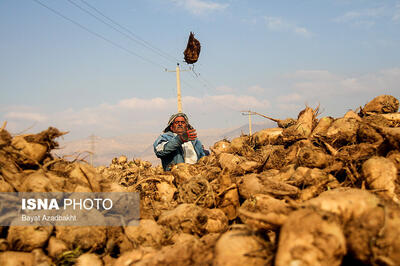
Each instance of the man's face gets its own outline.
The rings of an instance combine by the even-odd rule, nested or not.
[[[187,131],[187,125],[184,118],[182,117],[176,117],[172,125],[171,126],[171,131],[177,134],[181,134],[186,131]]]

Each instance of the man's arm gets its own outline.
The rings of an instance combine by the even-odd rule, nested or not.
[[[155,154],[159,158],[170,154],[180,148],[183,142],[179,136],[179,135],[169,138],[164,134],[160,136],[159,136],[153,145]]]
[[[203,146],[200,140],[196,139],[194,142],[195,150],[197,151],[198,155],[198,159],[202,158],[202,157],[206,156],[205,152],[204,151]]]

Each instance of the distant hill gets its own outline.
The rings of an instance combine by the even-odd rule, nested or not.
[[[94,150],[93,163],[95,166],[104,165],[109,165],[113,158],[123,155],[127,156],[129,160],[136,158],[149,161],[154,165],[160,165],[160,160],[154,154],[152,143],[159,135],[161,133],[143,133],[141,134],[128,134],[123,136],[119,136],[107,138],[95,137],[94,140]],[[243,134],[248,134],[249,129],[247,124],[237,128],[219,129],[212,129],[198,130],[198,134],[199,138],[205,147],[207,149],[219,140],[226,139],[230,140]],[[65,158],[74,158],[79,155],[79,158],[85,158],[86,161],[91,162],[90,152],[92,149],[92,142],[90,138],[88,138],[71,141],[59,141],[60,145],[60,149],[54,151],[54,154],[61,156],[69,156]],[[268,122],[266,123],[252,123],[252,130],[253,133],[263,129],[277,126],[272,122]]]
[[[248,125],[244,125],[240,127],[224,133],[220,136],[220,140],[221,139],[225,138],[230,140],[243,134],[249,135],[249,127]],[[267,128],[276,127],[276,123],[272,122],[268,123],[253,123],[252,126],[252,133],[254,133],[263,129]]]

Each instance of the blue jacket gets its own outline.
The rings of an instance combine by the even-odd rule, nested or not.
[[[171,164],[176,164],[184,162],[184,155],[182,147],[183,142],[178,135],[170,131],[168,131],[157,138],[153,145],[156,156],[161,159],[163,167],[165,171],[171,171]],[[197,139],[193,141],[191,141],[198,158],[199,159],[205,155],[201,142]]]

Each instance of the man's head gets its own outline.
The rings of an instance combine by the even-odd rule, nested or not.
[[[188,117],[183,113],[178,113],[171,116],[168,122],[168,124],[164,131],[164,132],[171,131],[177,134],[180,134],[192,128],[190,124],[189,123]]]
[[[181,134],[188,130],[187,125],[185,118],[181,116],[179,116],[175,118],[171,126],[170,127],[172,132],[176,133],[177,134]]]

